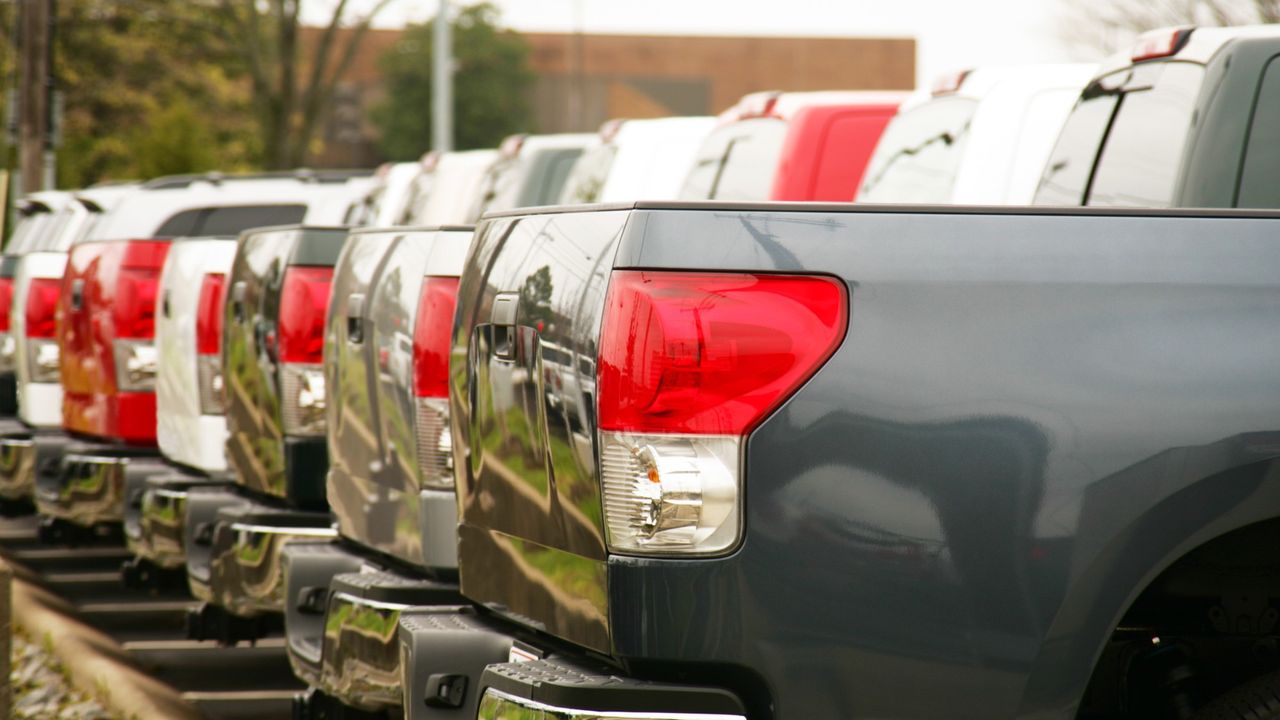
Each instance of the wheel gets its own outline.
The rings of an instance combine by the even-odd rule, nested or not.
[[[1193,715],[1191,720],[1280,720],[1280,672],[1271,672],[1230,690],[1206,704]]]

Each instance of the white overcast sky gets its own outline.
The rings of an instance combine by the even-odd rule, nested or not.
[[[1062,42],[1059,30],[1064,19],[1062,0],[491,0],[502,12],[501,24],[517,30],[532,31],[606,33],[831,36],[909,36],[917,39],[917,81],[927,86],[938,74],[983,65],[1098,59],[1073,55]],[[394,0],[377,22],[380,27],[394,27],[434,16],[437,0]],[[324,22],[335,0],[303,0],[307,17],[313,22]],[[352,9],[371,6],[376,0],[350,0]]]

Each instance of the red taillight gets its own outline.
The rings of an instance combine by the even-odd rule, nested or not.
[[[133,267],[122,267],[119,274],[113,310],[116,337],[147,340],[154,338],[156,303],[158,294],[160,272],[158,268]]]
[[[414,337],[414,392],[417,397],[445,398],[448,394],[447,385],[452,325],[458,289],[458,277],[426,277],[423,283],[417,314]]]
[[[201,355],[219,355],[223,324],[223,312],[226,278],[221,272],[205,274],[202,282],[196,319],[196,333],[197,353]]]
[[[278,318],[279,358],[282,363],[321,364],[323,356],[323,331],[333,273],[332,267],[309,267],[295,266],[287,269],[285,273]]]
[[[10,318],[14,289],[14,280],[10,277],[4,277],[0,279],[0,333],[6,333],[10,331],[11,327]]]
[[[56,323],[55,314],[60,297],[62,282],[61,278],[33,278],[29,284],[24,314],[25,334],[28,338],[54,338],[56,333]]]
[[[830,277],[641,271],[614,271],[610,282],[599,353],[599,428],[605,430],[668,433],[743,435],[782,403],[829,358],[844,337],[847,321],[847,298],[844,286]]]

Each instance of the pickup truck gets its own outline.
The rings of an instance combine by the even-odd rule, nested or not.
[[[1274,551],[1280,536],[1280,251],[1274,244],[1280,213],[1267,211],[925,207],[802,204],[640,203],[490,215],[479,225],[459,286],[449,381],[451,443],[457,492],[459,588],[470,604],[400,617],[405,709],[442,715],[452,705],[477,718],[1187,718],[1276,716],[1213,713],[1278,691],[1280,596]],[[497,642],[509,645],[509,660],[477,671],[469,659]]]
[[[1141,37],[1131,51],[1106,60],[1084,90],[1065,123],[1042,177],[1034,202],[1039,205],[1280,208],[1280,60],[1280,25],[1232,28],[1173,28],[1153,31]]]
[[[228,642],[255,638],[280,626],[283,603],[279,558],[283,543],[292,538],[334,538],[324,492],[324,479],[328,462],[325,440],[325,411],[328,393],[322,366],[323,328],[336,261],[347,236],[348,228],[294,225],[253,229],[240,235],[227,282],[222,324],[221,369],[227,429],[225,451],[232,483],[214,487],[191,487],[182,507],[166,511],[173,504],[144,498],[144,515],[169,515],[183,541],[189,590],[202,604],[189,618],[190,637]],[[165,489],[153,482],[152,492]]]
[[[296,675],[315,689],[301,705],[303,717],[330,717],[349,708],[372,712],[400,708],[399,649],[395,630],[401,613],[411,608],[461,602],[456,586],[456,512],[447,413],[447,371],[457,282],[473,235],[471,227],[361,229],[350,233],[335,272],[325,337],[325,376],[331,391],[326,430],[331,455],[326,487],[340,537],[339,542],[292,542],[284,548],[286,646]]]
[[[499,158],[496,148],[443,153],[429,152],[421,160],[423,170],[414,180],[403,218],[398,224],[404,226],[434,227],[465,222],[470,209],[480,201],[481,183],[489,167]]]
[[[854,196],[876,144],[898,108],[910,95],[904,92],[829,91],[825,92],[763,92],[746,95],[734,106],[719,114],[717,126],[703,141],[678,196],[683,200],[759,201],[847,201]]]
[[[186,561],[182,518],[189,489],[196,487],[212,490],[231,486],[226,456],[227,424],[224,412],[222,353],[223,310],[238,241],[233,237],[200,237],[174,243],[167,256],[160,277],[155,341],[159,356],[156,384],[157,443],[172,472],[150,476],[125,499],[125,535],[135,556],[128,579],[139,584],[162,580],[169,570],[180,575]],[[341,220],[347,207],[362,198],[371,182],[367,174],[329,171],[302,178],[270,178],[265,184],[293,184],[306,208],[303,221],[316,224],[334,224]],[[240,180],[260,185],[265,181]]]
[[[125,184],[66,193],[58,209],[38,231],[15,237],[11,245],[12,264],[6,263],[13,271],[8,317],[10,334],[5,347],[12,350],[18,426],[0,437],[0,496],[5,499],[6,509],[18,514],[31,514],[36,473],[42,473],[51,478],[58,476],[63,449],[71,440],[61,430],[62,387],[59,383],[60,358],[55,329],[55,311],[69,247],[87,235],[104,213],[133,188]]]

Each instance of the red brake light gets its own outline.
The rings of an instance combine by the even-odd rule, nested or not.
[[[56,323],[55,314],[60,297],[62,282],[61,278],[33,278],[29,284],[24,316],[25,333],[28,338],[52,338],[56,336]]]
[[[844,337],[847,323],[847,295],[843,286],[831,277],[640,271],[614,271],[610,281],[599,353],[599,427],[603,430],[673,433],[743,435],[780,405],[832,355]]]
[[[323,360],[323,332],[333,273],[332,267],[309,267],[295,266],[287,269],[285,273],[278,319],[279,355],[281,362],[290,363],[318,364]]]
[[[156,304],[159,287],[159,268],[129,267],[120,268],[113,312],[117,338],[150,339],[154,338]]]
[[[1131,52],[1131,61],[1135,62],[1172,56],[1179,52],[1186,43],[1195,27],[1189,26],[1158,29],[1144,33],[1138,37]]]
[[[210,273],[203,276],[196,319],[196,331],[197,353],[201,355],[217,355],[220,351],[220,343],[222,335],[226,277],[221,273]]]
[[[448,367],[451,343],[451,334],[459,282],[457,277],[426,277],[423,283],[414,331],[414,396],[442,398],[447,397]]]
[[[10,332],[10,311],[12,307],[13,294],[14,290],[14,280],[10,277],[0,278],[0,332]]]

